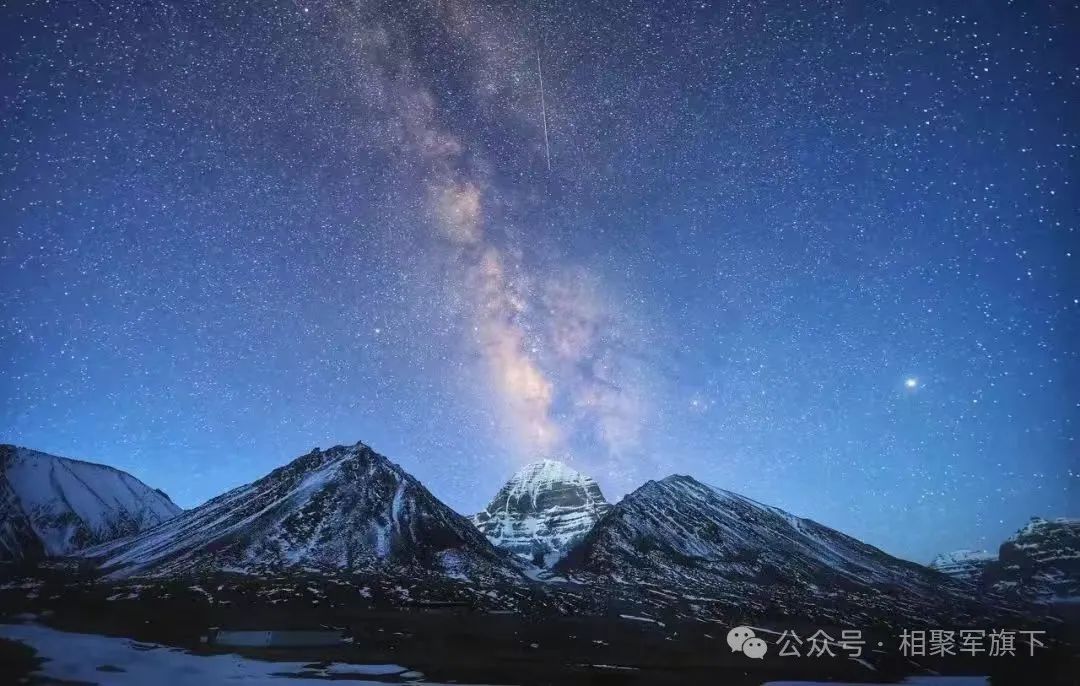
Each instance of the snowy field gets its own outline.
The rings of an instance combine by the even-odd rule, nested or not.
[[[438,686],[424,680],[422,674],[394,664],[368,665],[337,663],[273,662],[255,660],[235,655],[195,655],[180,649],[121,638],[65,632],[34,624],[0,624],[0,638],[21,642],[35,649],[45,661],[36,675],[54,679],[106,686],[143,686],[147,684],[161,684],[171,686],[205,686],[209,684],[226,683],[247,686],[293,684],[317,684],[327,686],[328,681],[356,686],[384,686],[388,684],[419,684]]]

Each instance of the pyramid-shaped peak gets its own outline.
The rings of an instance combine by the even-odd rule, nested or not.
[[[473,521],[492,543],[540,565],[550,565],[583,536],[610,508],[596,482],[590,477],[557,460],[544,459],[524,466],[507,481],[484,510],[473,517]]]
[[[190,573],[215,573],[223,570],[257,573],[295,569],[358,572],[392,568],[441,571],[449,575],[472,574],[515,578],[518,572],[463,518],[435,498],[423,485],[394,463],[362,443],[312,450],[256,481],[219,496],[142,535],[85,550],[112,579],[138,575],[162,576]]]

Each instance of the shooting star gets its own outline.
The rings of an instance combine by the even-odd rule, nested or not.
[[[543,128],[546,164],[549,172],[551,170],[549,137],[546,113],[546,104],[543,81],[541,60],[539,48],[536,52],[538,74],[539,78],[540,94],[542,113]]]

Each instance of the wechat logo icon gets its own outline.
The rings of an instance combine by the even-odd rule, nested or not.
[[[768,651],[768,644],[762,639],[757,637],[751,628],[744,626],[739,626],[730,630],[727,636],[727,641],[733,652],[741,652],[748,657],[752,659],[762,659]]]

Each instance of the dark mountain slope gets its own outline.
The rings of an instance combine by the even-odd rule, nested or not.
[[[719,605],[744,616],[797,616],[846,624],[970,620],[987,612],[954,581],[926,567],[898,559],[830,528],[724,490],[713,488],[686,476],[672,476],[659,481],[651,481],[621,500],[556,567],[556,571],[581,579],[608,579],[629,588],[641,587],[705,606]]]
[[[494,548],[469,521],[440,502],[407,472],[361,443],[310,452],[258,480],[217,497],[150,532],[87,551],[111,577],[175,575],[217,571],[248,573],[288,570],[364,571],[397,569],[403,575],[410,569],[434,571],[448,577],[517,578],[518,572],[502,552]]]

